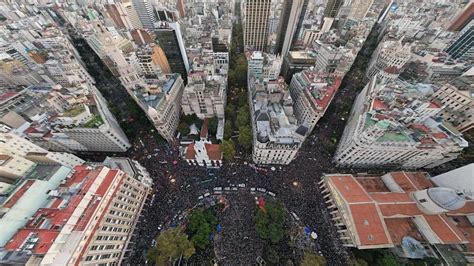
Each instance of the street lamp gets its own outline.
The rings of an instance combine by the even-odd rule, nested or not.
[[[293,183],[293,187],[294,185],[295,187],[299,185],[300,184],[296,181],[293,181],[292,185]]]

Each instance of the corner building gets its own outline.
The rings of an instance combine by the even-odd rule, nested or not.
[[[15,234],[4,246],[4,250],[12,254],[16,252],[24,252],[22,264],[33,265],[104,265],[119,264],[132,234],[140,212],[150,189],[148,182],[143,182],[137,176],[129,175],[123,171],[102,166],[93,167],[82,165],[74,168],[74,173],[66,177],[56,189],[51,190],[46,206],[37,210],[24,226],[18,230]],[[27,186],[21,188],[6,201],[20,201],[22,194],[29,190]],[[4,256],[0,262],[7,263],[9,256]],[[10,256],[15,258],[19,256]]]

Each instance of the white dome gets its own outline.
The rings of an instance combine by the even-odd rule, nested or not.
[[[466,201],[464,197],[460,196],[455,190],[449,188],[439,187],[435,187],[433,188],[429,188],[427,191],[428,196],[430,197],[433,202],[434,202],[442,208],[452,211],[461,208],[465,205]]]

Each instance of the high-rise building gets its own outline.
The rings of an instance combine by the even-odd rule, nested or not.
[[[121,3],[129,19],[131,24],[134,29],[139,29],[143,28],[143,26],[140,20],[140,18],[135,7],[133,3],[133,0],[122,0]]]
[[[309,51],[290,51],[283,59],[282,65],[281,74],[284,78],[286,83],[290,84],[291,79],[294,74],[314,66],[316,59],[316,53]]]
[[[200,119],[216,117],[220,119],[224,119],[224,113],[226,98],[226,88],[227,86],[225,78],[216,75],[212,76],[208,76],[202,72],[195,73],[190,73],[188,79],[188,83],[185,88],[182,98],[182,110],[185,115],[196,114]]]
[[[473,21],[474,13],[474,2],[470,1],[470,3],[466,4],[466,5],[463,10],[460,11],[454,19],[452,23],[448,28],[448,30],[453,31],[459,31],[465,27],[472,19]]]
[[[303,2],[300,16],[299,16],[295,32],[294,33],[293,40],[290,47],[290,50],[294,50],[293,49],[296,43],[302,35],[303,33],[303,23],[305,18],[309,0],[303,0]]]
[[[110,4],[106,4],[105,7],[106,11],[109,16],[113,21],[115,25],[118,29],[126,29],[130,30],[135,28],[131,21],[125,8],[121,3],[114,3]]]
[[[451,57],[455,59],[472,60],[474,57],[474,20],[472,20],[459,32],[458,36],[445,50]]]
[[[157,75],[161,73],[167,74],[171,73],[170,67],[167,59],[163,51],[159,45],[153,44],[142,46],[138,48],[136,53],[139,63],[141,69],[140,73],[144,75],[152,76],[153,75]]]
[[[60,166],[43,164],[35,166],[35,174],[25,175],[3,203],[0,221],[2,232],[0,239],[0,264],[50,264],[65,265],[110,263],[119,264],[123,260],[140,213],[151,190],[151,179],[142,171],[132,171],[137,163],[132,160],[120,159],[108,161],[118,168],[112,169],[103,165],[91,166],[85,165],[77,166],[73,169]]]
[[[451,160],[455,159],[468,144],[461,134],[439,116],[441,107],[426,96],[426,85],[422,84],[413,85],[398,79],[389,83],[377,83],[376,76],[366,86],[356,99],[352,111],[333,160],[339,165],[352,166],[393,166],[407,168],[434,167]]]
[[[291,47],[293,43],[293,39],[296,35],[297,28],[300,20],[300,16],[304,16],[303,9],[303,5],[306,0],[285,0],[283,5],[282,12],[283,13],[280,19],[278,28],[277,33],[278,34],[274,53],[282,56],[283,58],[287,54]]]
[[[335,18],[338,14],[340,8],[344,2],[344,0],[327,0],[325,9],[324,10],[324,17]]]
[[[367,78],[371,78],[378,74],[379,77],[388,80],[393,80],[397,78],[399,73],[401,69],[408,61],[411,57],[410,45],[408,44],[403,45],[401,40],[388,40],[380,42],[377,48],[374,52],[366,73]]]
[[[270,16],[270,12],[271,0],[245,0],[244,3],[243,24],[244,44],[245,48],[258,51],[265,51],[267,46],[268,38],[268,19]]]
[[[160,22],[158,28],[155,28],[154,31],[155,36],[158,43],[163,50],[166,56],[172,73],[179,73],[186,84],[187,84],[187,75],[190,69],[188,58],[187,56],[183,38],[181,32],[180,27],[178,22],[166,23],[168,22]]]
[[[248,65],[249,79],[248,78],[249,101],[253,134],[253,148],[252,157],[254,162],[258,164],[278,164],[287,165],[294,159],[306,136],[308,129],[304,126],[299,125],[294,113],[293,101],[287,86],[282,77],[278,78],[279,69],[271,71],[277,75],[268,75],[266,69],[273,69],[273,65],[274,60],[264,60],[264,58],[272,58],[266,54],[262,55],[259,51],[253,53]]]
[[[261,51],[257,51],[252,53],[248,59],[248,79],[254,78],[258,80],[262,80],[263,82],[267,82],[271,80],[276,80],[278,79],[282,64],[282,59],[280,56],[259,52]]]
[[[448,82],[437,88],[432,97],[432,99],[444,107],[440,112],[440,116],[447,121],[453,124],[456,128],[458,130],[463,133],[474,128],[474,98],[472,93],[474,86],[474,76],[462,76]]]
[[[290,93],[294,102],[294,111],[299,125],[303,125],[307,128],[309,133],[313,130],[320,118],[322,118],[335,95],[341,83],[341,78],[337,76],[331,75],[326,72],[320,72],[312,70],[304,70],[304,71],[294,74],[290,84]]]
[[[157,130],[162,137],[169,142],[173,142],[175,139],[175,135],[174,135],[178,125],[181,112],[181,101],[185,85],[184,84],[183,80],[179,74],[173,74],[166,77],[165,80],[159,80],[153,81],[153,84],[149,84],[145,87],[138,86],[132,91],[129,92],[146,114]]]
[[[154,12],[153,7],[149,0],[133,0],[133,4],[134,6],[139,19],[144,28],[152,30],[154,28],[154,24],[156,20],[154,16]]]
[[[176,7],[178,11],[181,18],[184,18],[186,14],[185,9],[185,4],[184,0],[176,0]]]

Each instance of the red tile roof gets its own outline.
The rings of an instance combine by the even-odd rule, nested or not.
[[[350,209],[353,221],[356,228],[359,240],[362,245],[383,245],[390,244],[391,242],[386,233],[384,228],[384,224],[382,219],[379,215],[376,204],[370,203],[364,204],[351,204]]]
[[[332,100],[339,87],[341,84],[341,78],[337,76],[333,83],[329,86],[325,87],[326,91],[324,95],[321,99],[315,99],[314,101],[317,105],[318,106],[322,108],[320,109],[326,110],[329,104]]]
[[[23,247],[24,243],[28,245],[26,241],[31,237],[37,237],[38,239],[33,248],[33,252],[39,255],[47,253],[47,252],[53,243],[60,231],[52,231],[44,229],[20,229],[15,235],[5,246],[5,250],[10,250],[8,251],[16,250]]]
[[[439,132],[432,134],[433,137],[437,139],[445,139],[449,137],[444,133],[440,132]]]
[[[9,208],[13,207],[16,203],[31,186],[33,185],[34,181],[35,180],[28,180],[11,196],[10,196],[8,200],[4,203],[3,207],[5,208]]]
[[[450,221],[443,215],[424,215],[425,220],[427,221],[431,229],[436,233],[443,243],[448,244],[453,244],[467,241],[460,231],[456,228],[454,224]]]
[[[386,105],[383,101],[376,98],[372,101],[372,109],[377,110],[387,110],[387,106]]]
[[[408,172],[394,172],[390,174],[395,182],[405,191],[403,192],[386,192],[384,188],[379,192],[373,192],[382,186],[374,181],[372,177],[359,177],[355,178],[351,175],[331,176],[326,176],[330,187],[334,187],[342,197],[346,204],[345,208],[349,209],[361,246],[370,247],[378,247],[385,244],[390,245],[390,243],[400,243],[402,237],[406,235],[418,237],[422,236],[417,227],[404,218],[423,217],[432,231],[438,238],[440,242],[445,244],[464,243],[468,242],[466,238],[453,222],[449,220],[445,214],[435,215],[430,215],[422,212],[418,207],[415,201],[411,198],[410,193],[416,191],[425,189],[433,186],[433,184],[428,178],[426,173],[422,172],[406,173]],[[469,201],[464,207],[459,210],[448,213],[454,216],[461,214],[465,214],[474,213],[474,201]],[[372,192],[367,193],[366,187]],[[397,226],[397,220],[401,222]]]
[[[68,189],[71,192],[76,190],[75,194],[65,198],[57,198],[50,204],[48,208],[42,208],[37,211],[23,228],[17,232],[9,243],[5,247],[6,250],[15,250],[20,248],[30,236],[37,235],[40,239],[38,243],[34,245],[33,253],[38,254],[45,254],[59,234],[62,228],[76,211],[79,204],[83,201],[84,197],[101,173],[104,167],[100,166],[93,169],[84,165],[75,167],[75,171],[74,175],[67,179],[65,183],[60,186],[64,189]],[[81,218],[74,226],[73,231],[83,231],[90,222],[97,208],[101,202],[102,198],[106,196],[112,183],[119,173],[119,170],[109,170],[99,185],[88,205],[81,213]],[[23,194],[21,191],[25,190],[28,184],[34,181],[30,180],[16,193]],[[117,188],[114,193],[118,190]]]
[[[344,199],[349,203],[366,202],[370,202],[372,201],[368,194],[363,188],[352,176],[346,175],[346,176],[343,175],[339,176],[332,176],[331,179],[332,183],[337,189]]]
[[[205,144],[205,149],[206,147],[207,154],[210,160],[217,161],[222,159],[222,153],[219,144]]]
[[[194,148],[194,143],[192,143],[188,145],[186,150],[185,159],[190,160],[194,160],[196,157],[196,152]]]
[[[17,93],[19,92],[7,91],[0,94],[0,101],[5,101],[19,94]]]

